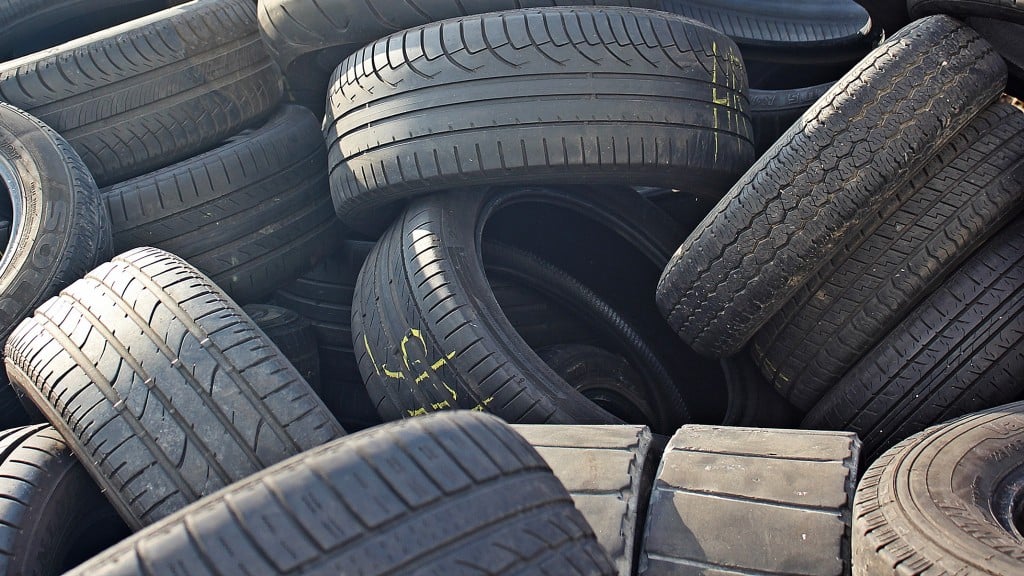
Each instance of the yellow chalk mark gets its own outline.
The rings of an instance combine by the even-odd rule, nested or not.
[[[363,334],[364,344],[367,353],[370,358],[373,365],[376,373],[378,376],[381,374],[368,343],[368,339],[365,333]]]
[[[411,370],[407,346],[411,338],[415,339],[419,341],[423,350],[423,354],[426,355],[427,349],[425,341],[420,330],[416,329],[410,329],[409,333],[403,338],[400,344],[400,348],[404,363],[407,369]]]
[[[447,400],[437,403],[433,403],[431,406],[433,410],[440,410],[446,408],[451,408],[451,406]]]
[[[480,411],[480,412],[484,411],[486,406],[493,402],[494,399],[493,396],[484,400],[471,409],[473,411]]]
[[[427,371],[423,371],[422,373],[415,378],[415,383],[418,384],[425,380],[429,377],[429,373]]]
[[[438,370],[446,364],[448,360],[450,360],[454,358],[456,354],[455,352],[451,352],[451,353],[444,357],[440,359],[431,365],[431,370],[436,371]]]
[[[410,410],[406,410],[408,414],[410,417],[414,417],[428,414],[426,408],[420,408],[414,411]]]
[[[447,389],[451,396],[453,401],[457,401],[458,400],[458,396],[455,390],[442,381],[442,385]]]
[[[382,364],[381,369],[383,370],[384,376],[389,378],[401,380],[405,378],[403,371],[395,371],[389,370],[386,364]]]

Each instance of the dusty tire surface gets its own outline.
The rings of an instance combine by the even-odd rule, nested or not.
[[[344,434],[341,427],[283,355],[231,300],[207,278],[177,257],[154,248],[132,250],[99,267],[38,308],[34,316],[23,321],[8,340],[5,352],[6,369],[19,390],[30,398],[68,442],[127,523],[137,530],[216,490],[279,461]]]
[[[99,185],[106,186],[170,164],[206,150],[270,114],[282,94],[280,72],[263,45],[257,30],[255,7],[251,0],[197,0],[40,52],[0,64],[0,99],[35,115],[67,139],[83,159]]]
[[[1024,438],[1024,403],[1016,402],[969,415],[928,429],[913,436],[890,449],[867,469],[857,490],[853,524],[853,575],[872,576],[906,573],[908,568],[919,573],[961,573],[1008,576],[1024,572],[1024,538],[1021,534],[1019,510],[1024,464],[1019,455]]]
[[[1005,21],[1024,23],[1024,4],[1019,0],[907,0],[908,11],[911,17],[921,17],[933,14],[949,14],[962,18],[972,16],[992,18]]]
[[[732,356],[828,259],[879,205],[883,204],[952,137],[979,112],[995,100],[1005,85],[1006,67],[990,45],[968,27],[951,18],[936,15],[907,26],[848,72],[739,180],[677,252],[666,269],[657,293],[658,305],[681,338],[699,353],[719,357]]]
[[[616,571],[567,492],[534,449],[497,418],[482,414],[450,413],[392,423],[354,434],[307,452],[231,486],[120,543],[69,574],[79,576],[103,573],[133,574],[166,573],[337,574],[389,575],[393,574],[536,573],[612,576]]]

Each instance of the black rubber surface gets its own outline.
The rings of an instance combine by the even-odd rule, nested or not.
[[[751,108],[750,112],[755,140],[755,153],[759,158],[834,84],[830,82],[809,87],[778,90],[751,89],[749,95]]]
[[[272,464],[345,433],[302,378],[260,330],[211,281],[177,257],[153,248],[131,250],[94,270],[37,309],[35,316],[22,322],[7,343],[4,355],[9,376],[61,433],[129,525],[137,529],[169,515],[196,500]]]
[[[271,340],[316,393],[323,398],[320,378],[320,361],[316,338],[310,321],[292,310],[278,306],[261,304],[246,305],[243,310],[250,318]]]
[[[856,431],[863,440],[866,454],[876,454],[914,433],[939,422],[1016,399],[1024,393],[1024,218],[1019,218],[979,250],[852,368],[805,418],[804,426]]]
[[[832,87],[736,184],[681,247],[667,267],[657,293],[658,303],[673,329],[699,353],[722,357],[736,354],[748,340],[862,225],[881,206],[967,123],[998,96],[1005,85],[1006,72],[1002,59],[971,29],[949,17],[936,16],[913,23],[870,54]]]
[[[752,134],[747,109],[745,72],[735,44],[717,31],[688,19],[666,13],[623,8],[578,8],[533,9],[471,16],[430,24],[379,40],[348,58],[334,74],[325,125],[333,197],[338,215],[355,229],[369,229],[383,206],[414,196],[446,188],[493,184],[599,184],[673,186],[685,182],[686,192],[718,198],[753,161]]]
[[[254,2],[250,0],[197,0],[40,52],[0,64],[0,99],[32,113],[64,136],[79,153],[99,184],[105,186],[165,166],[206,150],[270,114],[281,95],[281,76],[258,35]]]
[[[887,452],[867,469],[857,490],[853,526],[853,575],[922,574],[969,574],[1008,576],[1024,573],[1024,538],[1021,534],[1020,504],[1024,477],[1024,461],[1019,457],[1020,447],[1024,442],[1024,403],[1018,402],[986,410],[931,428],[908,439]]]
[[[285,105],[263,126],[240,134],[214,149],[181,162],[102,190],[113,220],[116,252],[149,245],[176,254],[209,276],[234,299],[243,303],[258,302],[308,269],[327,252],[339,230],[332,209],[326,174],[326,154],[317,119],[306,108]]]
[[[401,575],[420,574],[519,574],[612,575],[617,573],[572,499],[535,450],[497,418],[478,414],[442,414],[390,424],[361,432],[312,450],[236,484],[120,543],[69,575],[90,576],[97,574],[281,575],[322,574]]]
[[[884,206],[880,206],[857,237],[852,238],[757,332],[750,347],[764,374],[794,404],[807,410],[838,382],[856,362],[890,332],[919,303],[988,238],[1024,208],[1024,112],[999,101],[980,114],[957,135]]]
[[[1003,58],[1007,66],[1009,77],[1007,91],[1010,95],[1020,98],[1024,98],[1024,44],[1020,41],[1024,36],[1024,24],[1006,22],[989,18],[974,17],[966,20],[967,24],[973,28],[983,37],[990,42]]]
[[[1019,0],[907,0],[908,11],[911,17],[920,17],[932,14],[950,14],[961,18],[972,16],[984,17],[1013,22],[1024,23],[1024,4]]]

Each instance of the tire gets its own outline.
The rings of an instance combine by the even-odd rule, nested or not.
[[[765,154],[772,145],[832,86],[832,82],[808,87],[779,90],[750,89],[751,117],[754,136],[755,154],[759,157]]]
[[[437,190],[478,185],[523,184],[564,184],[673,186],[685,179],[689,193],[719,197],[753,161],[752,135],[747,110],[745,74],[734,43],[709,27],[668,13],[619,8],[545,8],[470,16],[428,25],[376,41],[342,63],[334,74],[324,132],[328,145],[331,187],[338,215],[355,229],[368,230],[368,218],[392,203]],[[572,80],[580,75],[589,78],[583,87]]]
[[[657,457],[651,450],[651,432],[644,426],[554,426],[514,425],[513,429],[536,449],[571,495],[576,507],[594,530],[598,541],[609,554],[619,575],[635,575],[635,560],[639,552],[641,532]]]
[[[778,393],[772,385],[766,381],[747,353],[743,353],[721,360],[728,400],[725,416],[721,420],[722,426],[770,428],[797,428],[802,415]]]
[[[1021,45],[1019,39],[1024,37],[1024,24],[1017,24],[986,18],[967,18],[966,23],[973,28],[984,38],[991,43],[1003,58],[1007,66],[1009,78],[1007,90],[1011,95],[1024,98],[1024,49]]]
[[[919,573],[971,574],[1008,576],[1023,573],[1024,565],[1020,552],[1024,544],[1021,533],[1019,509],[1021,480],[1024,475],[1024,461],[1018,457],[1020,444],[1024,443],[1024,403],[1017,402],[977,413],[936,426],[913,436],[889,450],[868,468],[857,490],[853,524],[853,574],[857,576],[903,574],[910,567]]]
[[[849,573],[851,512],[856,484],[859,443],[855,435],[841,432],[815,432],[687,425],[669,441],[652,489],[639,573],[646,576],[693,574],[773,574],[840,575]]]
[[[333,213],[326,176],[326,154],[317,121],[307,109],[286,105],[263,126],[238,135],[217,148],[168,167],[104,189],[102,193],[113,219],[115,251],[120,252],[143,246],[157,247],[182,257],[212,279],[234,299],[244,304],[261,301],[318,261],[332,242],[325,239],[340,233]]]
[[[932,14],[949,14],[962,18],[970,16],[975,16],[1020,23],[1024,23],[1024,4],[1018,0],[907,0],[908,10],[911,17],[919,18]]]
[[[45,300],[111,255],[110,219],[100,202],[96,185],[81,159],[63,138],[37,119],[9,105],[0,103],[0,178],[5,189],[0,202],[3,211],[11,215],[12,230],[8,238],[8,248],[0,259],[0,343],[6,341],[16,325]],[[0,430],[28,423],[30,419],[21,405],[13,389],[0,376]]]
[[[968,27],[948,17],[936,16],[909,25],[846,74],[739,180],[694,233],[683,243],[667,268],[656,293],[659,306],[678,335],[699,353],[720,357],[737,354],[755,332],[850,238],[855,235],[878,206],[883,206],[955,134],[999,95],[1005,83],[1005,66],[989,45]]]
[[[449,408],[488,410],[513,423],[590,424],[619,423],[618,419],[590,402],[558,376],[529,348],[503,315],[485,277],[485,263],[479,230],[488,225],[487,238],[508,242],[500,233],[504,225],[523,236],[523,213],[537,233],[528,235],[555,246],[551,237],[545,238],[538,231],[551,229],[538,223],[549,217],[559,220],[577,237],[599,246],[607,260],[593,271],[608,277],[609,268],[625,274],[629,264],[644,260],[654,274],[643,282],[638,273],[634,287],[654,282],[659,262],[664,262],[677,232],[669,219],[655,207],[623,192],[596,189],[578,190],[532,188],[496,188],[488,191],[466,190],[432,196],[413,203],[378,242],[359,275],[353,306],[352,330],[361,374],[378,412],[386,421]],[[600,233],[612,235],[617,244],[633,247],[628,263],[616,261],[611,248],[605,248]],[[618,301],[605,300],[614,311],[625,311]],[[595,293],[597,285],[572,274]],[[575,218],[587,222],[591,228],[575,228]]]
[[[320,381],[320,364],[316,338],[311,323],[294,311],[279,306],[254,304],[245,306],[243,310],[250,318],[267,336],[288,360],[318,396],[322,396],[322,389]]]
[[[38,424],[0,432],[0,541],[4,545],[0,554],[0,574],[15,576],[31,574],[42,576],[61,574],[130,534],[127,528],[57,432],[51,426]]]
[[[346,239],[341,246],[293,282],[276,293],[274,299],[277,304],[294,310],[310,321],[315,334],[318,346],[322,381],[322,396],[325,403],[347,431],[357,431],[380,424],[382,421],[368,395],[359,371],[353,346],[351,324],[352,304],[357,274],[374,243]]]
[[[31,113],[63,135],[80,154],[99,185],[106,186],[151,171],[210,149],[248,125],[255,124],[270,114],[282,93],[280,72],[267,53],[257,33],[255,7],[251,0],[200,0],[167,10],[44,51],[0,64],[0,99]]]
[[[849,239],[755,335],[750,350],[763,373],[790,402],[807,411],[867,353],[988,238],[1024,208],[1024,114],[1007,103],[997,102],[980,114],[957,135],[884,206],[871,216],[858,237]]]
[[[1024,389],[1024,218],[1020,218],[981,248],[856,365],[808,414],[803,422],[806,427],[844,429],[856,431],[864,441],[865,454],[876,455],[906,437],[936,423],[1019,398]]]
[[[457,413],[393,423],[337,440],[298,456],[232,486],[127,539],[69,574],[75,576],[99,574],[200,573],[207,572],[291,575],[320,573],[377,575],[418,573],[455,574],[488,572],[494,574],[616,574],[611,563],[565,489],[533,448],[496,418],[478,414]]]
[[[0,62],[49,48],[164,9],[183,2],[180,0],[5,0],[0,8]]]
[[[33,401],[65,438],[126,522],[134,529],[150,524],[225,486],[288,457],[345,434],[313,392],[264,334],[207,278],[180,259],[156,248],[134,249],[93,271],[38,308],[35,315],[21,323],[7,342],[5,360],[12,382]]]
[[[890,38],[911,21],[907,11],[907,3],[901,0],[897,1],[887,0],[856,0],[858,4],[865,8],[871,17],[873,28],[882,32],[886,38]]]

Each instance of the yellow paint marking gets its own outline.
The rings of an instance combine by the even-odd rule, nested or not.
[[[393,371],[388,369],[386,364],[382,364],[381,368],[383,371],[383,375],[389,378],[400,380],[403,380],[405,377],[403,371]]]
[[[426,355],[427,349],[425,341],[420,330],[416,329],[410,329],[409,333],[403,338],[400,344],[400,347],[404,363],[407,369],[411,370],[409,358],[407,349],[407,345],[410,341],[410,337],[416,339],[420,342],[423,349],[423,354]]]
[[[444,382],[442,380],[442,385],[446,388],[451,395],[453,401],[457,401],[458,397],[456,391],[450,387]]]
[[[476,411],[480,412],[484,411],[486,406],[493,402],[494,398],[493,397],[489,397],[471,409],[472,411]]]
[[[440,359],[436,362],[431,365],[431,370],[436,371],[438,370],[446,364],[448,360],[450,360],[454,358],[456,354],[455,352],[451,352],[451,353],[444,357]]]
[[[410,410],[406,410],[409,416],[412,417],[418,416],[425,415],[427,414],[427,410],[424,408],[420,408],[414,411]]]
[[[365,332],[363,336],[364,341],[364,345],[367,353],[369,356],[374,367],[375,371],[378,376],[381,374],[368,343],[368,339]]]
[[[439,403],[433,403],[431,406],[433,410],[440,410],[446,408],[451,408],[451,406],[447,400],[445,400]]]
[[[423,371],[421,374],[416,377],[415,382],[417,384],[421,383],[422,381],[427,379],[429,377],[429,373],[427,371]]]

